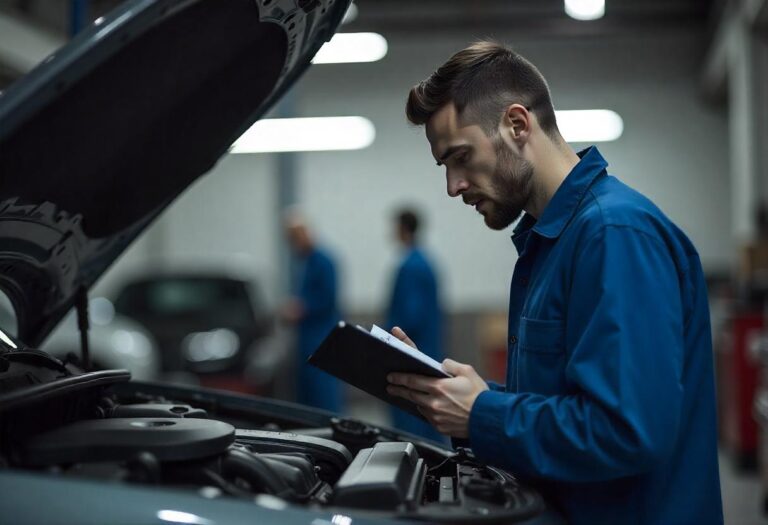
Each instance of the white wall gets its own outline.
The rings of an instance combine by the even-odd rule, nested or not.
[[[406,125],[403,104],[409,88],[472,39],[471,35],[434,39],[389,37],[389,55],[375,64],[313,66],[297,88],[298,111],[305,116],[364,115],[374,122],[378,134],[374,145],[363,151],[302,154],[299,164],[298,195],[321,237],[338,254],[342,268],[345,304],[350,311],[380,309],[388,291],[391,266],[396,262],[391,229],[391,213],[404,202],[422,207],[427,223],[426,243],[435,256],[445,283],[445,294],[451,309],[506,308],[509,281],[516,256],[507,232],[490,232],[472,209],[446,196],[442,169],[435,166],[422,130]],[[626,129],[622,139],[599,147],[610,163],[610,171],[654,200],[695,241],[707,269],[721,269],[729,265],[733,251],[728,175],[727,124],[724,112],[705,107],[697,97],[700,41],[695,34],[663,34],[641,39],[625,37],[515,41],[507,35],[497,35],[537,64],[549,81],[557,109],[609,108],[623,116]],[[226,260],[234,251],[249,254],[263,279],[272,279],[277,271],[274,159],[268,155],[242,155],[225,158],[217,168],[180,198],[153,233],[154,240],[136,248],[105,280],[105,285],[118,280],[124,268],[140,263],[151,252],[171,263],[179,259],[215,254]]]
[[[278,242],[275,221],[276,210],[274,165],[272,156],[229,155],[222,158],[212,171],[199,179],[168,208],[102,278],[91,295],[113,295],[127,278],[149,270],[179,267],[214,268],[257,277],[269,300],[275,302],[274,288],[269,284],[277,279],[276,256]]]

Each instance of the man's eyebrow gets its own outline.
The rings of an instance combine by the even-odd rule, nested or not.
[[[456,145],[448,147],[442,155],[441,154],[436,162],[437,166],[441,166],[447,159],[458,151],[465,148],[470,147],[466,144],[462,144],[460,145]]]

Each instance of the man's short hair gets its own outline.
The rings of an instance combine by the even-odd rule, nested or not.
[[[419,226],[419,219],[417,214],[413,211],[409,209],[403,209],[398,212],[396,218],[398,226],[408,232],[411,236],[415,236]]]
[[[410,91],[406,107],[406,114],[409,121],[417,125],[423,125],[443,106],[452,101],[460,118],[466,123],[478,123],[489,137],[495,132],[504,112],[509,105],[519,103],[535,114],[543,131],[553,139],[559,134],[549,88],[543,76],[535,66],[523,57],[507,47],[492,41],[478,41],[455,54],[426,79],[413,87]]]

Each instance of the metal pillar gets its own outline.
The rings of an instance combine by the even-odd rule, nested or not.
[[[711,102],[715,103],[722,98],[727,100],[729,115],[729,131],[723,138],[730,148],[730,164],[732,223],[734,237],[741,243],[753,241],[757,233],[757,208],[762,203],[768,203],[768,154],[764,146],[768,137],[768,102],[765,97],[768,86],[768,0],[742,0],[729,3],[724,11],[704,67],[703,87]]]
[[[284,234],[283,220],[286,209],[298,203],[297,183],[299,154],[292,152],[276,153],[276,190],[277,196],[275,213],[276,221],[276,231],[278,262],[277,297],[283,297],[291,291],[291,280],[294,269],[294,262]],[[278,118],[289,118],[297,116],[297,99],[295,91],[291,89],[282,98],[277,110]]]

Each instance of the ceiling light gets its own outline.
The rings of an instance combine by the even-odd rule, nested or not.
[[[386,39],[378,33],[362,32],[358,33],[338,33],[333,36],[330,41],[324,44],[317,53],[311,62],[315,64],[370,62],[378,61],[386,55],[388,47]]]
[[[556,117],[559,130],[566,142],[607,142],[616,140],[622,135],[624,127],[623,120],[615,111],[601,109],[595,110],[578,110],[556,111]]]
[[[236,141],[230,150],[231,153],[249,153],[272,152],[305,151],[348,150],[362,149],[369,146],[375,140],[375,129],[371,120],[358,116],[339,117],[265,119],[257,122]]]
[[[605,0],[565,0],[565,11],[568,16],[578,20],[594,20],[603,17],[605,13]]]

